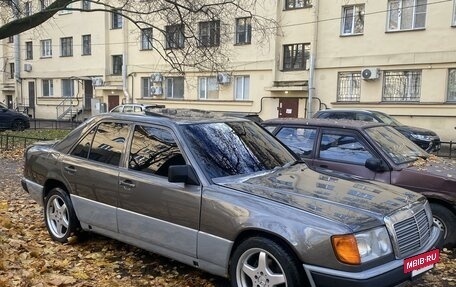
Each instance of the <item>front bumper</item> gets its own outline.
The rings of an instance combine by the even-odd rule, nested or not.
[[[32,199],[36,201],[39,205],[43,206],[44,202],[43,201],[43,186],[27,179],[22,177],[21,182],[22,188],[28,193],[29,193]]]
[[[404,259],[398,259],[362,272],[356,272],[358,273],[342,271],[305,264],[303,265],[312,287],[331,287],[335,286],[342,287],[369,287],[367,286],[383,287],[394,286],[406,281],[412,280],[411,273],[404,273]],[[441,248],[443,245],[443,234],[440,229],[435,226],[433,226],[429,243],[414,255],[417,255],[436,248]]]

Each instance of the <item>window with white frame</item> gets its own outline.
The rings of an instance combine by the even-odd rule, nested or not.
[[[42,95],[45,97],[53,96],[54,94],[53,88],[54,90],[53,84],[53,80],[51,79],[43,79],[42,82]]]
[[[204,47],[210,47],[219,46],[220,44],[220,21],[216,20],[218,21],[199,22],[199,44]]]
[[[407,71],[384,71],[383,74],[384,81],[382,101],[387,102],[416,102],[420,100],[421,86],[421,78],[422,72],[419,70],[411,70]]]
[[[447,101],[452,102],[456,102],[456,69],[449,69],[448,82],[448,89]]]
[[[91,36],[90,34],[88,35],[83,35],[82,38],[82,55],[91,55]]]
[[[150,97],[152,96],[151,91],[151,82],[150,77],[141,77],[141,97],[144,98]]]
[[[115,75],[120,75],[122,74],[123,56],[121,55],[113,55],[112,58],[112,74]]]
[[[185,42],[184,25],[182,24],[176,24],[174,25],[169,25],[165,27],[166,33],[166,47],[167,49],[171,49],[184,48]]]
[[[291,45],[284,45],[283,68],[283,70],[304,70],[309,68],[308,64],[310,52],[310,44],[293,44]]]
[[[166,77],[165,80],[165,94],[166,98],[179,99],[183,99],[184,97],[184,77]]]
[[[236,21],[236,44],[250,44],[251,42],[251,17],[244,17],[242,18],[237,18]]]
[[[141,50],[150,50],[153,48],[152,43],[153,36],[153,32],[152,28],[143,28],[145,29],[141,29]]]
[[[219,86],[216,77],[199,77],[198,80],[198,91],[199,99],[218,99],[219,97]]]
[[[234,80],[235,88],[235,100],[247,100],[249,99],[250,81],[250,77],[248,76],[235,76]]]
[[[122,17],[118,12],[117,10],[112,10],[111,15],[111,28],[114,29],[121,29],[122,27],[123,22]]]
[[[45,39],[47,40],[42,40],[40,41],[41,51],[41,57],[45,58],[46,57],[52,57],[52,43],[51,39]]]
[[[63,79],[61,80],[62,90],[62,97],[73,97],[74,95],[74,84],[72,79]]]
[[[363,33],[364,27],[364,19],[365,7],[363,3],[358,5],[354,5],[346,6],[342,7],[343,11],[342,20],[341,35],[358,35]]]
[[[61,55],[62,57],[66,57],[73,56],[73,41],[72,43],[73,38],[71,37],[63,37],[65,38],[60,38],[61,46]]]
[[[337,102],[360,102],[361,82],[361,72],[340,72],[338,74],[337,97]]]
[[[420,29],[425,28],[426,14],[427,4],[427,0],[388,0],[388,18],[387,31],[396,31],[407,30]]]
[[[26,55],[25,59],[28,60],[32,60],[33,58],[33,42],[31,41],[27,41],[26,43],[25,41],[26,49]]]
[[[285,0],[285,10],[295,9],[309,7],[312,5],[312,1],[310,0]]]

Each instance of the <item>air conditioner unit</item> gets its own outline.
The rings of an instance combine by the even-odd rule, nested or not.
[[[231,80],[231,76],[229,74],[225,73],[218,73],[217,75],[217,79],[218,83],[223,85],[225,84],[229,84]]]
[[[371,80],[378,79],[379,77],[379,69],[377,68],[365,68],[361,71],[361,75],[362,79],[367,80]]]
[[[163,81],[163,77],[161,73],[153,73],[153,75],[152,73],[150,77],[151,81],[152,82],[161,82]]]
[[[92,83],[93,87],[98,87],[103,86],[104,81],[103,80],[101,77],[93,77],[92,79]]]
[[[25,64],[24,65],[24,71],[29,72],[33,71],[32,70],[32,64],[27,63]]]

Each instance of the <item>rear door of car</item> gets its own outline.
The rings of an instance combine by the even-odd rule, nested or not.
[[[118,191],[118,180],[119,166],[125,146],[129,130],[129,125],[124,123],[114,122],[102,122],[83,137],[68,155],[64,156],[62,162],[62,172],[71,189],[71,198],[77,215],[80,222],[90,225],[92,229],[101,233],[107,230],[113,232],[117,232],[117,227],[116,210],[118,203],[117,195]]]
[[[354,130],[330,128],[321,128],[314,154],[314,158],[311,165],[316,168],[322,168],[339,171],[345,173],[360,176],[365,178],[389,183],[391,174],[389,171],[385,172],[375,172],[365,167],[366,160],[370,158],[381,158],[378,154],[367,142],[360,133]]]
[[[121,169],[119,177],[119,208],[117,214],[120,233],[130,238],[135,238],[150,249],[185,262],[190,257],[195,258],[199,225],[199,221],[201,197],[201,187],[182,183],[172,183],[168,181],[168,168],[172,165],[183,165],[187,162],[185,155],[178,146],[176,138],[172,130],[161,126],[145,125],[136,125],[129,146],[129,156],[125,163],[125,167]]]

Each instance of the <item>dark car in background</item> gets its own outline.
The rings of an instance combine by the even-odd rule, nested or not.
[[[456,246],[456,162],[434,156],[425,152],[391,126],[380,123],[358,121],[313,119],[275,119],[262,122],[263,126],[279,139],[293,151],[313,169],[328,169],[373,180],[388,183],[424,194],[430,202],[435,222],[445,231],[445,244],[449,246]]]
[[[271,286],[282,287],[322,286],[390,286],[409,280],[433,267],[433,262],[405,273],[404,268],[412,266],[416,256],[427,256],[442,245],[443,234],[433,221],[429,203],[423,195],[391,185],[335,175],[331,172],[318,173],[300,161],[276,138],[252,121],[213,113],[188,110],[165,109],[152,114],[106,113],[89,119],[59,142],[40,143],[28,148],[25,153],[23,186],[30,196],[44,207],[44,220],[51,237],[62,243],[81,230],[99,233],[174,259],[220,276],[229,277],[233,287]]]
[[[314,114],[313,118],[330,119],[335,119],[358,120],[363,121],[384,123],[388,125],[392,126],[416,144],[426,151],[431,152],[440,150],[440,138],[436,133],[430,130],[422,128],[404,125],[394,118],[382,112],[370,110],[356,110],[334,109],[328,109],[326,110],[321,110]]]
[[[30,126],[30,121],[29,116],[23,113],[19,112],[9,109],[4,105],[0,103],[0,131],[3,130],[8,130],[21,131],[29,128]]]

